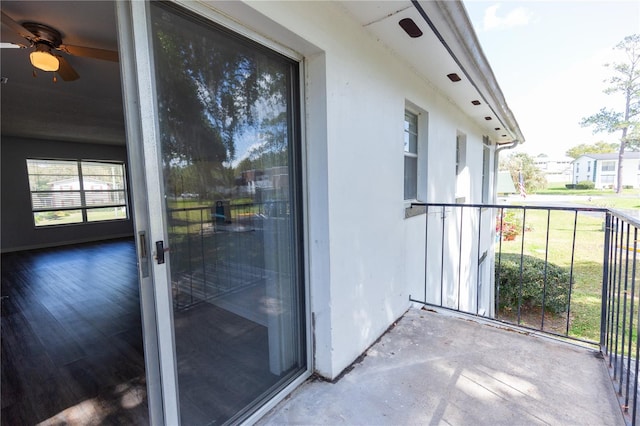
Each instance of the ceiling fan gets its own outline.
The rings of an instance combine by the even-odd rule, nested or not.
[[[72,81],[78,79],[79,75],[63,56],[51,52],[57,50],[74,56],[78,56],[117,62],[119,53],[115,51],[95,48],[62,44],[62,35],[58,30],[43,24],[31,22],[18,23],[5,13],[1,11],[1,22],[25,39],[29,43],[2,43],[2,47],[25,48],[33,49],[30,55],[31,64],[38,69],[57,73],[65,81]]]

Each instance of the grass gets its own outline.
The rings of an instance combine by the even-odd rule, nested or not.
[[[600,298],[602,275],[602,265],[604,245],[604,233],[602,229],[603,215],[590,213],[579,213],[577,219],[576,237],[573,270],[571,271],[574,282],[569,315],[571,319],[569,331],[570,336],[588,340],[598,340],[600,325]],[[571,270],[573,238],[573,231],[575,216],[573,212],[553,211],[549,213],[539,210],[528,210],[525,223],[527,230],[524,235],[524,254],[542,259]],[[522,234],[515,241],[502,241],[502,251],[506,253],[519,253],[522,246]],[[547,241],[547,221],[549,221],[549,237]]]
[[[593,207],[598,207],[614,209],[640,209],[640,196],[636,197],[602,196],[604,197],[592,197],[592,199],[587,201],[581,200],[576,201],[576,203]]]
[[[35,213],[35,220],[36,226],[62,225],[69,224],[79,224],[83,223],[82,210],[66,210],[68,211],[50,212],[43,212]],[[103,221],[126,219],[126,214],[123,208],[101,208],[97,209],[88,209],[88,223]]]
[[[568,189],[562,184],[555,184],[544,189],[536,191],[535,194],[546,195],[580,195],[593,196],[616,197],[621,195],[624,196],[634,196],[640,197],[640,189],[623,189],[622,194],[616,194],[614,190],[610,189],[592,189],[586,190],[572,189]]]

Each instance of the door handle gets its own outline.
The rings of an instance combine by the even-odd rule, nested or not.
[[[157,264],[164,264],[165,262],[165,252],[169,250],[169,248],[164,248],[164,243],[161,239],[161,241],[157,241],[155,242],[156,250],[155,258],[157,262]]]
[[[141,230],[138,235],[139,239],[139,249],[140,269],[142,277],[149,277],[149,266],[147,245],[146,232]]]

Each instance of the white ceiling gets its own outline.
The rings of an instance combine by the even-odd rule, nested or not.
[[[78,80],[66,82],[60,78],[54,84],[52,73],[39,71],[34,79],[28,49],[0,49],[0,73],[8,81],[0,86],[2,134],[21,137],[125,145],[125,134],[118,63],[95,59],[73,56],[61,53],[80,75]],[[65,44],[117,50],[115,9],[112,2],[100,1],[3,1],[0,5],[1,10],[19,23],[28,21],[42,23],[57,29],[62,35]],[[3,24],[0,37],[2,42],[26,42]]]

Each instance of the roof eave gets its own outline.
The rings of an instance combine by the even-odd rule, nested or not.
[[[491,67],[483,51],[462,1],[429,1],[411,0],[414,5],[454,59],[459,65],[466,76],[482,95],[505,128],[509,133],[513,142],[523,143],[525,139],[513,114],[508,105]]]

